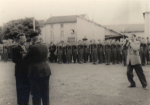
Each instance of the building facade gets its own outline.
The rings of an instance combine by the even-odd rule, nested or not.
[[[107,34],[112,35],[120,36],[121,34],[112,30],[110,30],[107,28],[101,25],[90,20],[87,15],[74,15],[70,16],[56,16],[50,17],[50,18],[46,20],[43,27],[41,27],[41,31],[42,37],[44,42],[48,44],[51,42],[57,43],[60,42],[65,42],[70,41],[70,42],[74,41],[77,42],[85,37],[90,41],[90,40],[95,39],[97,41],[99,39],[104,40]]]

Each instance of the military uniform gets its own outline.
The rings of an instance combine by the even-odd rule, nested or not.
[[[106,55],[106,65],[109,65],[110,63],[110,58],[111,50],[111,46],[109,42],[107,40],[105,47],[106,53],[105,51]]]
[[[97,60],[97,47],[96,43],[93,43],[92,46],[92,58],[93,64],[96,64]]]
[[[147,65],[150,59],[149,57],[150,53],[149,55],[150,47],[150,42],[148,37],[147,40]]]
[[[122,62],[122,47],[120,43],[118,41],[117,43],[117,63]]]
[[[62,61],[62,45],[58,45],[58,61],[61,65]]]
[[[65,44],[63,44],[62,49],[62,59],[63,63],[66,63],[67,62],[66,55],[66,48]]]
[[[66,44],[66,49],[67,49],[66,53],[67,63],[71,63],[71,59],[72,49],[70,44],[68,44],[67,46]]]
[[[98,56],[99,63],[102,63],[103,61],[103,47],[102,43],[98,43],[100,44],[97,44],[97,48]]]
[[[83,46],[84,45],[80,44],[78,46],[78,55],[79,63],[82,63],[83,61]]]
[[[112,56],[112,63],[115,64],[116,62],[117,51],[117,47],[115,42],[112,42],[111,46]]]
[[[77,60],[77,47],[74,43],[72,46],[72,50],[73,60],[75,64]]]
[[[55,45],[51,43],[50,47],[49,48],[50,56],[49,60],[50,62],[54,62],[56,58],[56,55],[54,54],[56,50],[56,45]]]
[[[123,45],[123,61],[125,67],[126,65],[127,59],[127,55],[128,47],[126,45],[126,39]]]
[[[106,59],[105,52],[106,52],[105,49],[106,51],[105,47],[105,43],[104,41],[102,45],[103,53],[103,63],[107,62],[106,61]]]
[[[92,62],[92,41],[89,42],[91,42],[89,46],[89,54],[90,62]]]
[[[84,62],[85,64],[88,60],[88,48],[87,44],[84,44],[83,47],[83,54]]]

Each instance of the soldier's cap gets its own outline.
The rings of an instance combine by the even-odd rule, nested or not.
[[[146,38],[149,39],[149,37]]]
[[[82,39],[83,41],[88,40],[86,37]]]
[[[134,35],[133,33],[132,36],[136,37],[135,33]]]
[[[40,36],[39,35],[37,32],[33,32],[30,34],[30,38],[32,38],[36,36]]]
[[[16,38],[19,39],[20,37],[21,36],[25,36],[25,33],[19,33]]]

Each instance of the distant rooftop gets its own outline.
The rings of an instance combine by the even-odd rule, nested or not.
[[[77,20],[77,16],[84,17],[82,18],[87,18],[87,15],[85,14],[80,14],[82,15],[77,15],[63,16],[53,16],[48,19],[45,24],[50,24],[63,23],[75,23]]]
[[[125,33],[139,32],[144,32],[144,24],[126,24],[124,25],[108,25],[105,27],[109,27],[107,28],[114,30],[118,32]]]

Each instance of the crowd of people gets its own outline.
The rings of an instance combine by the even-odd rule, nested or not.
[[[124,45],[128,39],[129,38],[121,38],[120,40],[110,39],[105,40],[101,41],[100,39],[96,41],[97,40],[91,40],[90,43],[88,43],[86,38],[83,38],[83,41],[79,40],[78,43],[68,41],[67,43],[61,42],[55,44],[52,42],[50,43],[49,48],[49,53],[50,51],[49,57],[49,61],[55,63],[53,62],[57,63],[56,62],[60,64],[65,63],[78,63],[82,64],[83,63],[92,62],[93,64],[97,64],[106,63],[106,65],[110,65],[111,61],[113,65],[114,64],[121,63],[123,62],[123,65],[126,66],[127,52],[128,48],[125,46]],[[149,58],[150,54],[149,53],[150,49],[150,45],[149,38],[145,39],[147,38],[138,37],[137,39],[140,43],[140,54],[142,65],[144,65],[148,64],[150,60]]]
[[[68,41],[68,43],[60,42],[55,45],[52,41],[49,46],[49,47],[40,40],[39,34],[35,32],[31,34],[31,42],[26,42],[26,38],[24,33],[18,34],[18,42],[16,43],[12,41],[12,43],[5,43],[0,45],[0,58],[6,62],[10,59],[15,63],[16,90],[17,92],[17,105],[29,105],[29,95],[31,91],[33,105],[41,105],[41,98],[44,105],[49,105],[49,82],[51,71],[49,65],[47,61],[48,60],[53,63],[58,63],[60,64],[65,63],[69,64],[70,63],[78,63],[82,64],[83,63],[92,62],[93,64],[97,64],[106,63],[106,65],[110,65],[110,63],[114,64],[118,63],[118,64],[123,62],[124,66],[128,65],[127,66],[127,77],[131,85],[128,87],[132,88],[137,86],[133,79],[133,68],[136,72],[144,89],[148,89],[148,85],[141,64],[144,65],[148,64],[150,60],[149,58],[150,54],[149,55],[150,49],[150,43],[149,38],[142,38],[140,37],[136,38],[136,35],[132,35],[131,38],[121,38],[120,40],[110,39],[105,40],[101,41],[100,39],[96,40],[91,40],[89,44],[87,41],[87,38],[83,38],[83,41],[79,40],[78,43]],[[49,58],[48,56],[49,53]]]
[[[110,63],[115,64],[123,63],[124,66],[126,66],[127,52],[128,48],[125,46],[124,45],[127,40],[127,38],[121,38],[120,40],[112,39],[102,40],[98,39],[97,41],[95,40],[90,40],[90,43],[88,43],[86,38],[83,38],[83,40],[79,40],[78,43],[74,42],[75,41],[71,42],[68,41],[67,43],[61,42],[55,44],[52,42],[48,45],[49,49],[49,56],[48,60],[52,63],[60,63],[58,64],[67,63],[78,63],[82,64],[83,63],[92,62],[93,64],[97,64],[106,63],[106,65],[110,65]],[[146,39],[141,37],[138,37],[137,40],[141,43],[140,48],[140,53],[141,61],[143,66],[148,64],[150,60],[150,53],[149,55],[150,49],[150,45],[149,38]],[[12,41],[11,43],[4,42],[3,44],[0,44],[0,60],[5,62],[10,61],[11,61],[12,57],[12,48],[18,44]],[[28,46],[28,42],[26,45]]]

